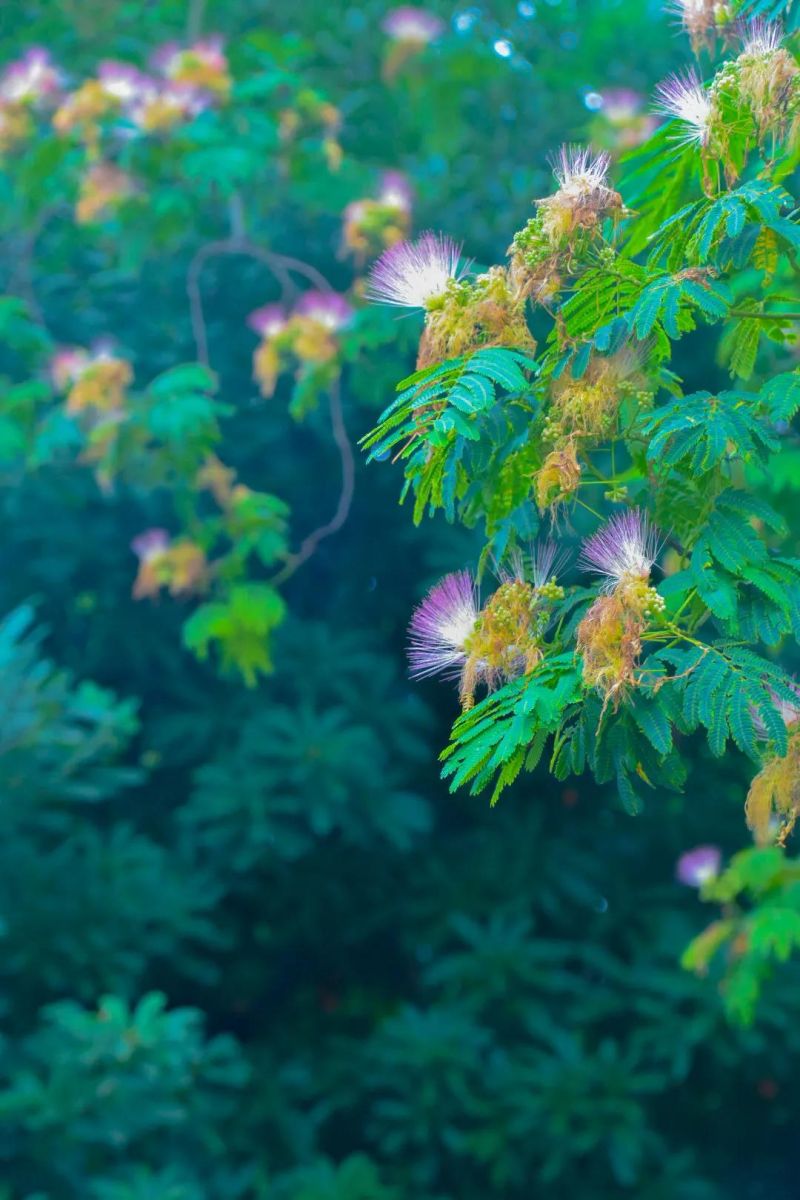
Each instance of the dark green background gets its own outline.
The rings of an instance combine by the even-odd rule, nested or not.
[[[250,1196],[287,1200],[617,1200],[791,1200],[798,1195],[796,1157],[798,975],[787,967],[762,1002],[757,1026],[745,1032],[726,1025],[714,986],[680,970],[679,953],[707,918],[696,898],[673,880],[677,855],[702,840],[741,846],[745,775],[738,762],[711,763],[698,743],[687,796],[654,795],[642,817],[624,815],[612,791],[528,777],[491,812],[483,800],[446,794],[435,762],[457,704],[447,685],[410,686],[404,675],[403,636],[411,607],[440,572],[475,562],[478,541],[437,521],[415,530],[398,502],[399,471],[359,462],[351,517],[286,587],[291,616],[276,638],[276,673],[252,691],[197,664],[179,645],[185,605],[132,602],[130,537],[169,518],[165,495],[124,490],[104,498],[88,474],[57,468],[3,477],[0,612],[17,611],[0,633],[0,1164],[0,1195],[12,1200],[233,1200]],[[460,238],[479,263],[496,260],[549,184],[548,153],[587,131],[586,93],[624,85],[647,93],[686,53],[658,5],[640,0],[569,0],[474,7],[437,4],[449,32],[391,88],[380,81],[385,4],[208,2],[193,17],[227,37],[235,76],[245,76],[256,55],[270,54],[326,93],[342,109],[345,168],[337,181],[315,168],[255,197],[259,233],[276,249],[305,258],[346,289],[353,270],[338,254],[340,209],[385,166],[406,170],[417,188],[416,229],[434,225]],[[144,379],[194,355],[184,289],[187,263],[199,244],[220,234],[220,213],[211,201],[160,250],[50,230],[37,247],[32,284],[54,341],[84,343],[112,331]],[[284,388],[267,404],[255,397],[245,314],[271,297],[259,265],[236,259],[211,269],[206,302],[212,362],[234,411],[225,424],[225,454],[250,484],[290,502],[294,543],[333,508],[339,480],[323,408],[298,426],[287,415]],[[192,14],[179,2],[6,0],[0,16],[4,60],[39,42],[77,79],[108,56],[144,62],[153,46],[183,33]],[[352,440],[364,434],[414,360],[414,320],[400,322],[344,375],[345,414]],[[681,347],[687,387],[715,378],[714,347],[700,334]],[[2,288],[18,279],[21,231],[2,217]],[[116,691],[121,702],[77,688],[84,678]],[[40,635],[21,633],[28,602]],[[510,60],[492,50],[499,37],[514,43]]]

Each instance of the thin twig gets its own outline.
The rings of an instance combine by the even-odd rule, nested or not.
[[[295,258],[270,251],[251,242],[245,237],[233,234],[226,238],[207,243],[200,247],[190,262],[187,274],[186,288],[189,300],[191,321],[198,361],[209,367],[208,339],[204,314],[200,278],[205,265],[213,258],[227,255],[248,257],[265,265],[281,285],[283,296],[299,291],[291,275],[298,275],[305,278],[320,290],[329,292],[333,290],[327,279],[311,265]]]
[[[280,584],[289,579],[304,562],[313,555],[320,541],[339,531],[347,520],[354,492],[355,463],[353,452],[344,421],[339,380],[335,379],[331,385],[329,395],[329,408],[333,438],[339,452],[341,467],[341,486],[335,513],[329,521],[315,529],[305,537],[298,551],[290,556],[283,568],[272,578],[271,583]]]
[[[201,277],[204,267],[212,258],[225,255],[242,255],[263,263],[281,284],[283,296],[298,289],[292,278],[293,274],[304,277],[321,291],[332,292],[333,288],[326,278],[311,265],[295,258],[269,251],[249,241],[240,231],[243,225],[241,209],[237,207],[231,212],[232,235],[200,247],[189,264],[186,285],[189,300],[191,321],[198,361],[209,367],[208,339],[202,299]],[[330,520],[315,529],[305,537],[299,548],[270,581],[275,584],[285,582],[314,554],[319,542],[337,532],[347,520],[354,492],[355,462],[343,415],[339,380],[335,379],[329,388],[329,411],[334,442],[338,450],[341,464],[341,487],[335,511]]]
[[[186,29],[186,40],[190,43],[198,39],[202,31],[205,6],[205,0],[189,0]]]

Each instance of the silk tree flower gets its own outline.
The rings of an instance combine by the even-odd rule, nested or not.
[[[579,561],[580,565],[586,569],[596,571],[605,577],[604,590],[609,591],[631,579],[648,579],[658,555],[660,539],[658,533],[651,524],[647,515],[639,509],[632,509],[615,515],[591,537],[584,543]]]
[[[588,148],[564,144],[552,162],[553,172],[559,186],[555,194],[536,200],[537,216],[534,223],[544,239],[544,255],[552,259],[554,253],[571,246],[575,234],[582,230],[597,230],[605,217],[621,213],[623,208],[621,196],[606,184],[611,157],[605,151],[595,155]]]
[[[361,262],[402,241],[409,232],[413,195],[409,182],[400,171],[387,171],[382,174],[375,197],[365,197],[351,202],[344,208],[342,238],[344,251],[351,253]]]
[[[698,889],[711,880],[716,878],[719,873],[721,861],[721,852],[719,847],[711,845],[700,845],[682,854],[676,863],[676,878],[684,885]]]
[[[145,530],[131,541],[131,548],[141,562],[150,562],[163,555],[170,545],[170,536],[165,529],[156,527]]]
[[[769,689],[774,709],[779,715],[788,729],[795,725],[800,719],[800,684],[793,680],[789,684],[797,699],[796,703],[776,694],[773,690]],[[760,714],[757,709],[751,708],[751,714],[757,736],[762,739],[766,739],[770,734]]]
[[[174,42],[165,44],[154,53],[151,60],[154,68],[173,82],[210,92],[222,98],[227,97],[231,84],[223,38],[212,36],[197,41],[185,48]]]
[[[674,136],[683,144],[695,143],[700,146],[705,146],[709,138],[712,104],[711,100],[697,73],[693,68],[681,73],[674,73],[657,86],[657,111],[674,118],[679,122],[682,128]]]
[[[603,589],[579,624],[576,634],[577,647],[582,658],[584,680],[616,706],[623,695],[637,684],[637,671],[641,650],[641,638],[651,621],[663,614],[664,600],[648,582],[658,551],[658,536],[643,512],[631,510],[612,518],[584,544],[579,564],[604,576]]]
[[[122,107],[126,107],[141,97],[146,90],[154,86],[151,79],[131,64],[114,60],[107,60],[100,63],[97,70],[97,79],[106,93],[118,101]]]
[[[793,55],[782,46],[782,32],[776,24],[757,19],[747,26],[742,52],[735,62],[726,66],[731,86],[736,90],[752,111],[761,140],[767,135],[783,139],[791,127],[791,140],[793,144],[800,121],[797,108],[800,101],[800,69]]]
[[[140,599],[157,596],[162,587],[167,587],[172,596],[204,590],[208,575],[208,563],[201,547],[187,538],[172,540],[165,529],[153,528],[144,531],[131,541],[131,548],[139,560],[139,568],[132,589],[134,599]]]
[[[553,171],[561,191],[579,196],[585,196],[605,187],[610,164],[610,155],[604,152],[594,155],[588,148],[572,145],[564,145],[560,149],[553,165]]]
[[[253,311],[247,318],[248,325],[260,336],[264,338],[270,338],[275,336],[286,328],[288,317],[282,305],[275,303],[263,306]]]
[[[128,114],[132,122],[144,133],[157,133],[170,130],[177,124],[191,119],[209,107],[210,100],[207,93],[185,85],[170,83],[145,89],[137,99],[129,105]]]
[[[412,6],[401,6],[390,11],[382,21],[382,28],[393,40],[425,46],[441,35],[445,28],[444,23],[436,14],[423,8]]]
[[[518,555],[511,572],[500,572],[500,585],[480,608],[475,580],[467,570],[447,576],[431,590],[413,614],[409,632],[409,671],[414,679],[436,675],[458,679],[461,703],[465,710],[473,706],[477,687],[483,685],[490,691],[533,670],[543,658],[543,638],[551,621],[552,603],[564,596],[554,577],[562,556],[554,544],[546,542],[534,547],[528,564]]]
[[[773,705],[786,726],[788,743],[785,755],[768,754],[760,771],[752,780],[745,803],[746,822],[758,845],[773,842],[784,845],[800,814],[800,686],[792,680],[791,689],[797,697],[797,703],[778,696],[770,689]],[[760,713],[751,708],[750,712],[757,736],[765,740],[769,737],[769,732]]]
[[[512,573],[499,575],[503,582],[521,581],[530,582],[535,592],[544,594],[553,599],[562,599],[564,594],[563,588],[558,585],[557,580],[569,561],[569,552],[552,539],[539,539],[531,546],[527,557],[518,551],[511,559]]]
[[[377,200],[386,207],[392,207],[407,213],[411,211],[413,203],[413,190],[408,179],[402,172],[395,170],[388,170],[383,172],[380,178]]]
[[[467,642],[474,631],[479,612],[477,584],[469,571],[461,571],[447,575],[431,589],[413,614],[409,630],[409,648],[408,653],[411,677],[418,680],[440,674],[447,678],[458,678],[467,662]]]
[[[366,295],[373,302],[414,309],[427,309],[431,302],[443,298],[451,282],[456,282],[465,274],[459,268],[462,246],[447,236],[427,230],[414,242],[404,241],[388,249],[373,266],[369,276]]]
[[[779,24],[761,19],[755,19],[747,24],[744,28],[745,34],[743,39],[742,52],[747,55],[771,55],[781,48],[783,40],[783,32]]]
[[[728,4],[721,0],[672,0],[667,6],[668,10],[672,11],[689,37],[693,48],[696,52],[702,48],[712,50],[718,34],[730,25],[733,15]]]
[[[41,47],[32,47],[19,59],[9,65],[0,78],[0,103],[4,102],[12,104],[37,104],[57,96],[61,92],[63,85],[63,75],[53,63],[49,52]]]
[[[64,392],[81,377],[91,362],[91,358],[87,350],[77,347],[65,347],[57,351],[50,360],[49,373],[54,386],[59,392]]]
[[[303,294],[295,306],[293,315],[311,320],[332,332],[338,331],[346,324],[353,314],[352,306],[343,295],[332,291],[310,290]]]
[[[77,347],[63,348],[54,355],[49,365],[50,376],[57,390],[66,394],[66,412],[75,415],[90,410],[94,415],[124,412],[126,389],[134,377],[129,363],[115,352],[108,341],[97,341],[90,351]]]

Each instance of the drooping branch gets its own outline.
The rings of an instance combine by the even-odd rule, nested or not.
[[[343,414],[340,383],[337,378],[331,385],[329,395],[329,409],[333,438],[339,454],[341,466],[341,487],[335,512],[329,521],[319,526],[306,536],[295,554],[291,555],[284,566],[273,578],[271,582],[278,584],[285,582],[313,555],[321,541],[339,531],[347,520],[352,502],[354,491],[355,464],[353,450],[348,436]]]
[[[283,299],[299,291],[292,275],[303,277],[321,291],[332,292],[333,288],[326,278],[310,264],[296,258],[270,251],[251,242],[244,233],[240,207],[233,205],[230,213],[233,232],[229,237],[210,242],[199,248],[189,264],[186,284],[193,333],[198,361],[210,367],[207,329],[204,312],[201,282],[202,273],[207,263],[214,258],[229,255],[241,255],[262,263],[280,283]],[[298,551],[291,555],[271,582],[278,584],[284,582],[315,553],[318,543],[340,530],[348,518],[354,491],[355,462],[343,415],[340,382],[336,378],[329,388],[329,410],[333,439],[338,451],[341,465],[341,484],[336,508],[330,520],[314,529],[303,540]]]

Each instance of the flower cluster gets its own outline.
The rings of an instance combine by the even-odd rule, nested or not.
[[[339,333],[351,318],[353,310],[348,300],[339,293],[313,290],[305,293],[289,313],[281,304],[270,304],[256,310],[248,317],[248,323],[261,339],[253,358],[254,375],[264,396],[269,398],[274,392],[278,377],[292,359],[301,368],[312,368],[336,371],[339,348]]]
[[[412,205],[412,193],[407,178],[398,171],[387,171],[382,175],[376,197],[357,199],[346,206],[343,216],[343,249],[362,262],[371,256],[397,243],[407,236],[410,224]]]
[[[422,678],[437,675],[457,679],[462,708],[473,707],[478,686],[483,685],[490,691],[508,681],[532,671],[543,657],[544,638],[551,620],[553,604],[565,595],[556,579],[563,561],[554,543],[545,542],[536,547],[528,564],[521,559],[515,562],[513,573],[501,573],[500,584],[484,605],[480,604],[476,582],[468,571],[448,575],[430,591],[413,615],[409,632],[409,661],[412,678]]]
[[[738,57],[723,64],[707,89],[694,69],[668,77],[657,89],[657,110],[675,120],[675,140],[697,147],[721,161],[729,184],[734,183],[741,169],[741,151],[731,152],[731,139],[745,139],[746,147],[764,145],[768,136],[773,147],[783,141],[793,145],[800,131],[800,68],[792,54],[783,45],[782,33],[778,26],[758,19],[743,27],[741,52]]]
[[[56,103],[63,87],[63,77],[61,72],[53,63],[47,50],[40,47],[32,47],[20,58],[7,66],[0,77],[0,152],[9,150],[29,136],[33,128],[33,113]]]
[[[675,14],[684,30],[689,36],[692,46],[696,53],[703,49],[712,51],[718,36],[729,31],[736,17],[731,5],[723,0],[673,0],[669,6]]]
[[[202,548],[188,538],[172,539],[165,529],[153,528],[145,531],[132,540],[131,548],[139,560],[139,567],[132,591],[134,598],[139,599],[156,597],[163,587],[173,596],[194,593],[203,590],[208,581],[208,565]]]
[[[626,347],[612,355],[594,354],[582,374],[577,379],[569,368],[553,380],[550,390],[550,405],[542,433],[545,442],[552,442],[555,448],[547,457],[535,477],[536,498],[541,510],[561,502],[573,493],[580,479],[578,448],[613,437],[617,434],[621,416],[629,402],[639,411],[652,403],[653,392],[643,368],[647,350],[645,346],[634,350]]]
[[[622,198],[606,183],[611,160],[607,153],[593,154],[587,149],[574,146],[563,146],[554,160],[553,171],[558,187],[555,194],[536,200],[537,213],[515,237],[509,250],[511,261],[510,271],[515,288],[520,294],[544,304],[556,297],[562,286],[562,276],[569,273],[577,250],[595,240],[607,218],[615,220],[624,214]]]
[[[99,65],[96,76],[84,82],[64,99],[54,116],[54,127],[63,134],[78,132],[89,147],[97,147],[101,122],[108,118],[122,120],[130,133],[160,133],[192,118],[209,106],[227,97],[231,84],[221,39],[209,38],[182,49],[172,43],[162,47],[153,55],[154,74],[150,75],[127,63],[107,60]]]
[[[131,365],[116,353],[108,342],[100,341],[89,350],[77,347],[65,348],[54,354],[49,366],[50,380],[55,390],[65,396],[65,410],[79,425],[87,441],[81,457],[83,462],[95,464],[98,484],[105,489],[111,486],[111,477],[108,467],[108,456],[116,444],[127,413],[127,390],[133,379]]]
[[[87,413],[94,415],[119,413],[125,410],[126,391],[133,377],[129,362],[115,354],[107,342],[99,342],[90,350],[76,347],[62,349],[55,354],[50,363],[50,375],[54,388],[66,396],[66,411],[72,415]]]
[[[460,265],[461,247],[450,238],[428,231],[413,242],[402,242],[386,251],[371,269],[366,296],[376,302],[425,311],[425,323],[417,364],[421,368],[441,359],[453,357],[483,346],[508,345],[534,350],[535,346],[525,318],[525,297],[515,290],[507,270],[498,266],[470,280]]]
[[[785,726],[789,736],[786,755],[769,755],[760,771],[752,781],[745,804],[745,814],[748,825],[759,845],[777,840],[780,845],[787,839],[800,815],[800,684],[791,684],[796,698],[791,700],[770,690],[775,710]],[[758,711],[752,710],[751,715],[758,737],[767,740],[770,732]]]
[[[582,619],[577,630],[577,646],[582,658],[584,681],[616,705],[627,690],[635,685],[641,647],[641,637],[650,622],[663,614],[664,601],[648,580],[659,551],[659,538],[645,514],[638,510],[630,510],[613,517],[584,544],[580,565],[603,576],[603,590]]]

